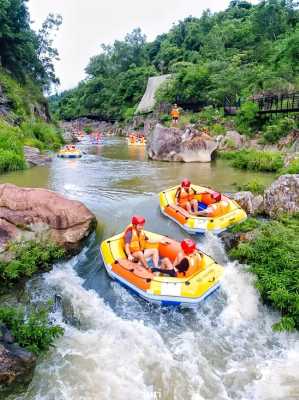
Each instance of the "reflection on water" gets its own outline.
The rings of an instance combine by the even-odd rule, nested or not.
[[[156,308],[135,297],[107,277],[97,248],[100,240],[118,232],[129,222],[129,217],[134,213],[144,214],[149,229],[181,239],[186,235],[178,226],[160,214],[157,193],[187,177],[196,183],[226,191],[234,190],[233,183],[243,183],[257,177],[265,183],[270,183],[274,175],[251,173],[232,169],[226,162],[221,160],[208,164],[186,164],[148,161],[143,147],[128,147],[123,139],[112,138],[97,146],[79,146],[86,154],[79,160],[54,159],[51,168],[37,168],[0,177],[2,182],[10,182],[26,186],[42,186],[59,191],[69,197],[83,201],[97,216],[100,223],[97,233],[80,255],[57,267],[40,279],[40,288],[34,289],[51,298],[56,291],[70,303],[77,325],[64,321],[59,311],[54,316],[65,327],[65,336],[57,341],[57,345],[37,367],[33,381],[26,394],[10,398],[21,400],[247,400],[299,400],[298,363],[299,349],[294,345],[299,335],[284,335],[273,333],[271,326],[278,318],[260,303],[249,274],[245,273],[243,267],[229,262],[219,239],[211,235],[197,238],[200,246],[226,267],[226,275],[222,287],[196,310],[177,310]],[[274,385],[279,382],[279,391]]]

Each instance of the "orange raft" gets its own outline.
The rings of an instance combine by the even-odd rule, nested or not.
[[[124,249],[124,244],[123,233],[103,241],[100,248],[106,270],[110,277],[132,291],[137,295],[150,302],[162,305],[171,305],[183,307],[193,307],[197,305],[219,287],[222,276],[223,276],[224,268],[218,264],[209,256],[198,250],[199,258],[200,262],[180,277],[170,277],[163,274],[157,275],[137,264],[128,261]],[[160,258],[168,257],[172,261],[174,261],[180,249],[180,244],[176,241],[151,232],[145,232],[148,238],[156,243],[149,246],[158,246]],[[162,239],[167,240],[168,244],[163,244],[159,243]]]

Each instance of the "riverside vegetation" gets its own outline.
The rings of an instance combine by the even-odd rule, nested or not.
[[[44,272],[48,270],[52,264],[60,260],[65,254],[64,249],[50,242],[27,242],[23,243],[13,244],[8,249],[13,257],[10,261],[0,261],[0,294],[6,292],[22,285],[31,277],[38,272]],[[0,324],[3,323],[10,329],[17,343],[22,346],[38,355],[49,349],[53,343],[54,339],[63,333],[63,329],[56,325],[49,324],[48,317],[48,313],[49,307],[42,307],[39,311],[26,310],[21,306],[17,308],[3,305],[0,308]]]
[[[51,31],[59,27],[61,20],[60,16],[49,15],[37,33],[30,26],[30,17],[25,0],[0,0],[0,133],[0,173],[27,168],[23,148],[26,145],[37,147],[41,150],[55,150],[61,145],[62,139],[59,131],[55,125],[49,123],[50,118],[47,101],[42,93],[48,89],[52,83],[58,82],[54,72],[53,60],[58,56],[57,50],[52,47]],[[9,288],[13,291],[36,272],[45,270],[54,262],[63,257],[63,250],[50,243],[30,243],[24,244],[13,244],[9,250],[15,255],[10,261],[0,261],[0,293],[6,292]],[[17,309],[7,306],[0,306],[0,324],[4,323],[11,331],[16,341],[21,345],[37,354],[47,350],[55,338],[62,333],[62,328],[48,323],[48,310],[34,311],[27,309]]]
[[[41,150],[55,150],[61,145],[62,139],[58,129],[55,125],[47,123],[50,119],[47,101],[42,92],[47,90],[53,82],[57,82],[54,72],[53,60],[57,57],[57,51],[52,47],[51,31],[58,28],[61,22],[60,16],[49,15],[39,32],[33,31],[30,26],[30,18],[25,0],[0,0],[0,35],[1,39],[0,48],[0,148],[1,154],[0,173],[27,168],[22,147],[26,145],[37,147]]]
[[[299,214],[292,216],[281,216],[277,220],[262,222],[254,218],[250,218],[242,224],[231,229],[231,232],[245,232],[255,231],[254,238],[249,241],[239,243],[237,247],[232,249],[230,252],[231,257],[249,265],[248,270],[256,275],[256,286],[264,302],[269,305],[280,311],[282,315],[281,320],[273,326],[275,330],[289,330],[299,329],[299,311],[298,307],[299,301],[299,272],[298,268],[299,262]]]

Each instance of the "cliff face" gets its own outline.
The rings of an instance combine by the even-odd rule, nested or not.
[[[50,114],[47,99],[44,97],[42,92],[38,85],[29,80],[22,84],[18,82],[7,72],[0,68],[0,117],[13,124],[17,124],[28,118],[38,118],[48,122],[50,121]]]

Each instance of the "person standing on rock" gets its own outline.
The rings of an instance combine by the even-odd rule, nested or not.
[[[178,107],[175,103],[172,109],[170,115],[171,113],[172,119],[172,123],[175,127],[178,123],[178,120],[180,116],[180,112]]]

